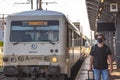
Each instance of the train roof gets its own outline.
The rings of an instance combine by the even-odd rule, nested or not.
[[[53,16],[52,15],[54,16],[56,15],[59,16],[64,16],[64,14],[60,12],[55,11],[41,10],[29,10],[31,11],[27,11],[16,13],[9,15],[10,16],[37,16],[44,15],[42,16],[47,15]]]

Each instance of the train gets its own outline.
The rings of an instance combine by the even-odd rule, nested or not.
[[[6,25],[4,35],[3,62],[4,72],[5,76],[9,76],[10,77],[14,76],[21,77],[29,77],[31,78],[44,77],[50,80],[53,76],[57,76],[57,78],[62,78],[59,80],[69,80],[71,77],[75,68],[75,65],[81,60],[84,55],[85,46],[86,38],[74,24],[62,13],[61,12],[45,10],[29,10],[31,11],[26,11],[12,14],[7,16],[6,21]]]

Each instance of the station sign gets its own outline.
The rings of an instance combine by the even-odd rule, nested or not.
[[[97,29],[98,33],[100,31],[115,31],[115,26],[114,22],[98,22],[97,25]]]

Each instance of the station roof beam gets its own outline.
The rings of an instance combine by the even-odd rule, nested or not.
[[[90,28],[92,31],[96,31],[96,22],[100,22],[98,21],[102,22],[100,21],[105,22],[114,22],[114,13],[112,12],[110,12],[110,4],[113,3],[118,3],[116,4],[120,5],[120,0],[86,0],[87,11],[88,13],[88,17],[90,25]],[[120,7],[119,5],[118,7]]]

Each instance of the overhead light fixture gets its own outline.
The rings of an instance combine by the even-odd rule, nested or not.
[[[103,8],[101,7],[100,6],[99,11],[102,11]]]
[[[98,18],[95,20],[98,21]]]
[[[101,0],[101,3],[105,2],[103,1],[105,0]]]
[[[99,12],[98,17],[100,17],[100,13]]]

